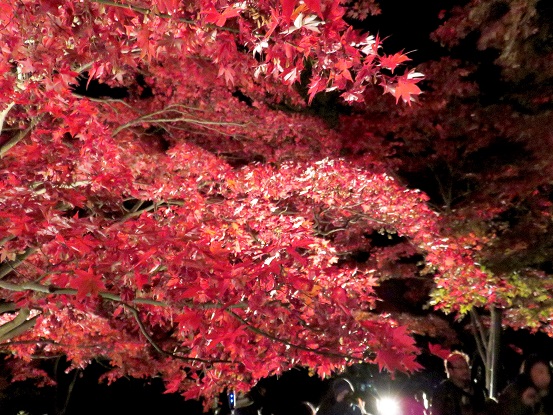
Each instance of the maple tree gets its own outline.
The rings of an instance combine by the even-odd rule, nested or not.
[[[458,311],[464,316],[469,310],[474,320],[477,344],[484,362],[493,354],[482,339],[502,325],[551,333],[551,206],[551,154],[547,150],[551,142],[552,67],[544,62],[550,61],[552,48],[551,6],[543,1],[498,2],[476,0],[439,12],[430,37],[445,47],[419,66],[426,79],[419,105],[405,108],[376,100],[374,94],[366,100],[372,104],[347,125],[355,125],[353,135],[365,134],[368,140],[356,142],[349,147],[354,153],[373,152],[406,186],[423,189],[430,198],[429,202],[447,224],[442,230],[470,244],[487,274],[489,283],[441,279],[437,285],[428,285],[433,304],[446,311]],[[477,315],[476,310],[482,311],[483,321]],[[370,131],[363,127],[371,124]]]
[[[207,403],[228,386],[244,391],[261,378],[301,365],[323,376],[350,363],[365,361],[390,371],[419,369],[413,332],[427,332],[441,323],[379,312],[378,285],[389,278],[416,279],[414,292],[433,285],[436,306],[462,312],[491,302],[499,306],[532,299],[532,294],[512,296],[518,279],[481,268],[476,261],[499,249],[500,218],[523,193],[544,224],[547,192],[534,192],[549,183],[522,180],[528,171],[519,166],[510,173],[521,178],[520,188],[500,199],[483,187],[476,196],[435,208],[435,192],[419,183],[403,183],[401,177],[422,177],[427,171],[429,157],[414,157],[432,148],[438,161],[455,162],[459,111],[483,122],[505,109],[499,105],[475,111],[476,86],[465,78],[473,70],[447,58],[415,70],[405,53],[387,53],[379,37],[356,29],[353,21],[380,12],[375,2],[264,0],[255,2],[205,1],[18,1],[0,5],[2,107],[0,115],[0,286],[2,298],[1,349],[12,354],[20,378],[41,374],[27,362],[35,356],[66,354],[75,369],[100,356],[112,366],[104,378],[162,376],[168,392],[180,391],[188,398],[205,397]],[[336,94],[351,107],[336,129],[309,111],[323,93]],[[444,42],[462,38],[462,34],[445,36],[450,25],[491,2],[476,2],[458,10],[435,34]],[[493,133],[476,135],[473,124],[464,125],[473,153],[492,144]],[[87,94],[98,82],[121,91],[120,96]],[[514,138],[524,127],[516,119],[499,127]],[[510,172],[505,170],[475,177],[501,182]],[[420,104],[411,104],[420,93],[421,71],[429,79]],[[531,169],[544,169],[548,161],[540,158]],[[462,181],[474,173],[458,169]],[[441,78],[445,66],[453,77]],[[385,92],[396,98],[375,97]]]

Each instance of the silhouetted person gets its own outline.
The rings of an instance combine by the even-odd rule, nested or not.
[[[486,395],[484,390],[480,387],[472,382],[468,356],[461,352],[453,352],[445,359],[444,363],[447,379],[441,382],[435,390],[432,399],[431,411],[432,415],[480,415],[485,413],[486,405]]]
[[[493,409],[492,415],[533,415],[537,408],[540,399],[538,391],[528,376],[524,374],[520,374],[517,378],[502,391],[499,396],[497,402]]]
[[[507,386],[503,392],[499,395],[496,410],[493,415],[553,415],[552,395],[551,390],[553,374],[550,361],[544,357],[536,354],[532,354],[526,358],[521,367],[520,373],[513,383]]]
[[[355,398],[353,386],[350,381],[344,378],[338,378],[333,383],[329,392],[323,400],[317,411],[317,415],[362,415],[366,414],[362,402]]]

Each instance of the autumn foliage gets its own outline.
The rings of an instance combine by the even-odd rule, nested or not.
[[[0,125],[0,284],[3,310],[0,348],[25,362],[36,356],[65,354],[76,368],[85,366],[94,358],[104,359],[112,366],[105,378],[163,376],[168,390],[182,392],[187,398],[213,398],[227,387],[247,389],[260,379],[300,365],[324,377],[352,362],[375,362],[381,369],[411,371],[419,367],[412,329],[390,314],[378,312],[377,286],[384,278],[413,275],[437,287],[436,302],[453,311],[491,301],[503,304],[510,282],[482,269],[475,261],[489,235],[461,232],[451,225],[450,217],[429,204],[428,195],[397,180],[390,144],[377,138],[406,127],[413,118],[423,121],[443,103],[432,101],[414,108],[422,76],[403,53],[386,53],[379,37],[354,29],[347,20],[379,9],[371,2],[346,3],[335,0],[261,0],[256,2],[204,1],[117,1],[21,0],[0,4],[0,89],[2,93]],[[336,91],[354,112],[339,128],[331,128],[308,108],[322,94]],[[376,98],[370,128],[363,124],[364,108],[376,91],[393,95]],[[378,110],[405,112],[397,126],[379,122]],[[99,82],[121,91],[92,95]],[[435,122],[432,127],[437,135],[446,128]],[[359,252],[369,253],[367,260],[359,261]],[[381,244],[386,237],[400,243]],[[470,85],[458,93],[470,94]]]

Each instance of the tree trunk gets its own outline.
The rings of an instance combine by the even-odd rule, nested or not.
[[[485,328],[478,314],[475,310],[471,310],[471,320],[474,327],[474,335],[478,351],[485,368],[485,385],[490,398],[496,398],[498,393],[498,384],[500,345],[502,322],[502,310],[495,307],[490,307],[490,325],[489,330]]]
[[[499,391],[497,390],[498,386],[499,362],[502,319],[502,310],[492,306],[491,311],[491,318],[489,334],[489,344],[487,352],[486,373],[486,385],[490,398],[496,398]]]

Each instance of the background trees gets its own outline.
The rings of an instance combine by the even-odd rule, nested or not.
[[[186,397],[214,397],[227,386],[248,389],[256,380],[301,364],[322,376],[351,362],[366,361],[392,371],[418,369],[413,333],[428,334],[445,343],[443,319],[405,313],[429,303],[444,311],[463,313],[492,306],[504,310],[507,325],[549,330],[551,175],[550,136],[551,68],[539,65],[551,56],[550,10],[544,0],[520,2],[475,1],[446,10],[428,10],[441,26],[431,27],[436,55],[388,51],[378,36],[366,33],[379,6],[373,2],[293,1],[243,3],[221,2],[109,2],[104,0],[76,3],[68,1],[20,2],[0,7],[2,50],[0,87],[4,93],[1,123],[1,276],[3,324],[0,328],[1,346],[25,363],[34,356],[65,354],[76,368],[100,357],[113,367],[105,378],[163,376],[168,391],[183,391]],[[386,301],[387,286],[403,296],[401,308]],[[34,375],[24,363],[21,376]]]

